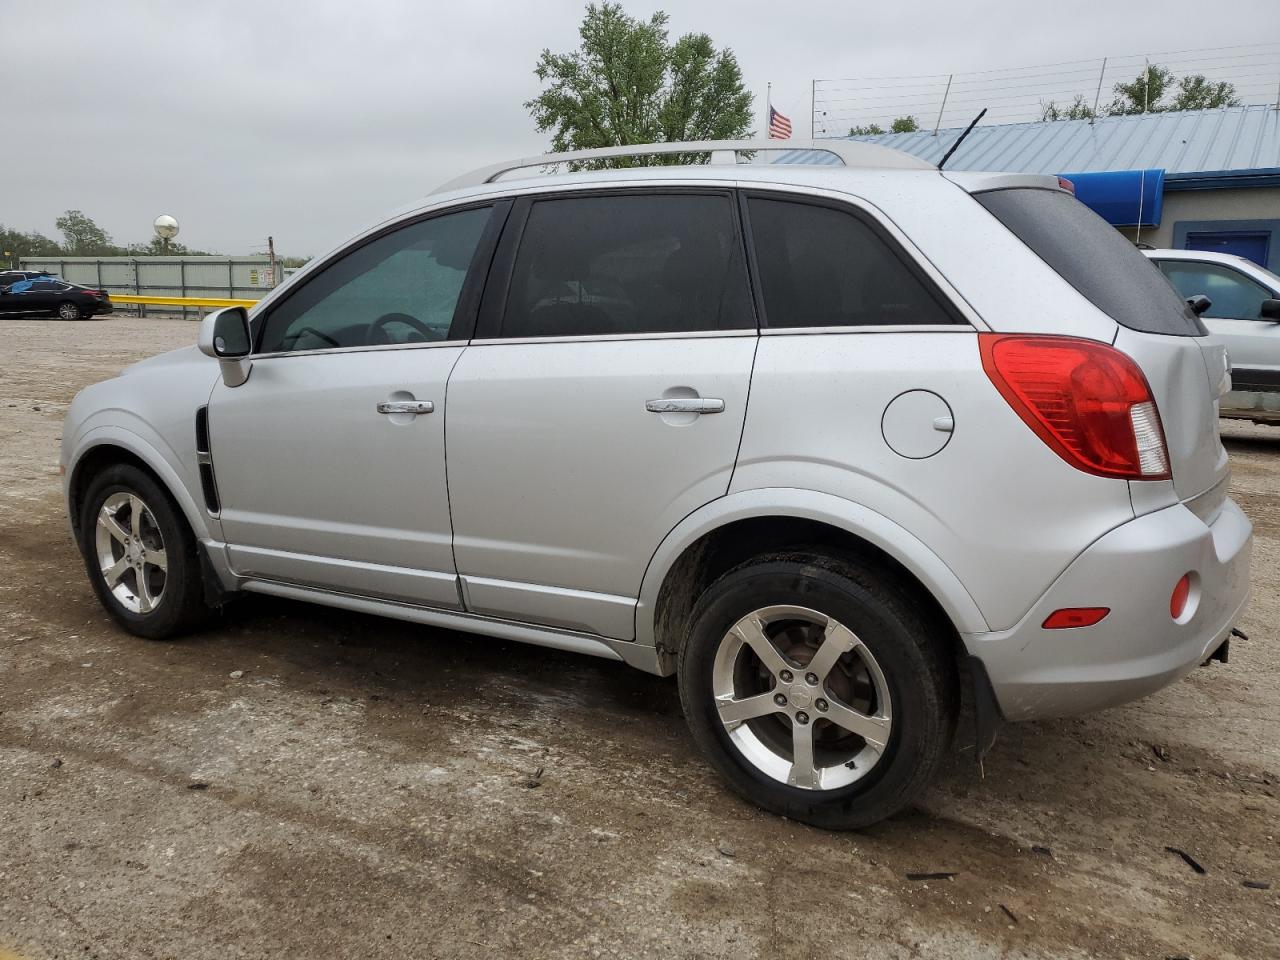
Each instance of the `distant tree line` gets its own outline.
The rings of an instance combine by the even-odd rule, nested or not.
[[[920,129],[916,118],[910,115],[894,118],[887,133],[902,133],[915,132]],[[875,122],[867,125],[850,127],[849,136],[881,135],[887,131]]]
[[[26,232],[0,225],[0,255],[8,254],[4,259],[13,260],[22,257],[89,256],[99,257],[163,255],[207,255],[206,251],[193,249],[171,240],[166,251],[162,239],[154,235],[147,244],[135,243],[122,246],[114,242],[106,231],[80,210],[68,210],[55,220],[55,225],[63,238],[61,242],[34,231]]]
[[[1211,81],[1201,74],[1189,74],[1178,78],[1169,68],[1153,63],[1131,82],[1114,84],[1112,100],[1095,111],[1083,95],[1076,95],[1069,104],[1060,104],[1052,99],[1041,103],[1041,121],[1092,119],[1098,116],[1114,116],[1207,109],[1241,105],[1233,84],[1223,81]],[[887,130],[877,123],[851,127],[848,136],[862,136],[914,132],[920,129],[915,116],[907,115],[894,119]]]
[[[1114,84],[1112,101],[1097,111],[1079,94],[1066,106],[1050,100],[1041,104],[1043,121],[1093,119],[1097,116],[1115,116],[1208,109],[1241,105],[1233,84],[1225,81],[1211,81],[1201,74],[1190,74],[1177,78],[1170,69],[1162,65],[1152,64],[1146,68],[1131,82]]]

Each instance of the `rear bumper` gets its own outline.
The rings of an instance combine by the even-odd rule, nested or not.
[[[1207,658],[1229,636],[1249,597],[1253,526],[1234,502],[1228,498],[1208,524],[1181,504],[1139,517],[1101,537],[1071,564],[1016,627],[1004,632],[965,635],[968,652],[983,661],[1004,718],[1020,720],[1084,713],[1140,698],[1178,679]],[[1048,615],[1059,608],[1108,606],[1111,612],[1094,627],[1047,630],[1040,627]],[[1177,623],[1170,616],[1170,598],[1177,580],[1190,571],[1194,581],[1186,611]]]

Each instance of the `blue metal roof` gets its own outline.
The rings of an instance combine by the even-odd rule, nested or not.
[[[1248,172],[1274,174],[1280,170],[1280,112],[1275,105],[1251,105],[1216,109],[1099,118],[1091,124],[1088,120],[1065,120],[976,127],[947,163],[947,169],[1056,174],[1066,171],[1085,172],[1162,169],[1171,180],[1211,173],[1224,178]],[[898,149],[935,164],[964,128],[940,130],[936,137],[929,131],[848,138]]]

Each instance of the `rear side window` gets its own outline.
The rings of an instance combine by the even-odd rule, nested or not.
[[[890,325],[951,324],[955,319],[892,247],[871,226],[849,213],[826,206],[755,197],[747,201],[767,324],[771,328]]]
[[[1203,316],[1212,318],[1260,320],[1262,302],[1272,297],[1272,293],[1265,287],[1235,269],[1205,262],[1177,260],[1157,260],[1160,268],[1182,297],[1189,298],[1199,295],[1206,296],[1212,303]]]
[[[1014,188],[975,193],[976,199],[1083,296],[1121,325],[1142,332],[1186,336],[1203,336],[1206,331],[1193,312],[1159,272],[1125,237],[1070,194],[1060,191],[1029,188]]]
[[[756,326],[733,205],[729,195],[654,194],[560,198],[532,203],[515,260],[499,337],[560,337],[713,331]]]

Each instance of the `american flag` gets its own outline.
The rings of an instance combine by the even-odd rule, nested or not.
[[[789,119],[770,106],[769,111],[769,122],[768,139],[790,139],[792,131],[792,125]]]

